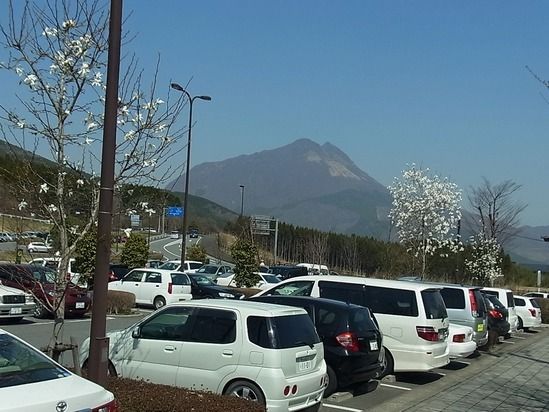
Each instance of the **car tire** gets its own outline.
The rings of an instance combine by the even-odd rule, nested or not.
[[[164,297],[160,296],[158,296],[154,299],[153,304],[155,309],[159,309],[166,305],[166,301]]]
[[[258,386],[251,382],[242,380],[240,380],[232,383],[226,388],[223,394],[225,395],[234,396],[241,398],[259,403],[261,405],[265,406],[266,404],[265,398],[261,390]]]
[[[327,367],[328,384],[324,392],[324,397],[328,397],[334,393],[338,388],[337,376],[336,375],[333,369],[328,365],[327,366]]]
[[[385,357],[384,355],[384,360],[382,364],[382,368],[379,375],[379,379],[383,378],[383,377],[394,373],[394,361],[392,356],[388,349],[384,347]]]
[[[524,329],[522,330],[526,330],[523,325],[523,320],[519,317],[518,316],[518,321],[517,330]]]
[[[36,306],[33,312],[33,317],[34,317],[38,319],[42,319],[46,318],[49,314],[49,312],[40,302],[36,302]]]

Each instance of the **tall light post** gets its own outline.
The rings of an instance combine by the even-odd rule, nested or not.
[[[189,102],[189,112],[188,135],[187,151],[185,187],[183,211],[183,224],[182,233],[181,256],[181,265],[184,264],[186,252],[186,237],[188,220],[187,219],[188,213],[187,206],[188,202],[189,182],[190,163],[191,143],[192,119],[192,115],[193,103],[195,99],[198,99],[207,101],[211,101],[211,97],[205,95],[191,96],[183,87],[176,83],[171,83],[172,88],[185,94]]]
[[[241,193],[241,200],[240,217],[244,216],[243,215],[244,205],[244,190],[245,186],[244,185],[240,185]]]

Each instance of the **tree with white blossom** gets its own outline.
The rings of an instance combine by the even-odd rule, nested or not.
[[[450,182],[447,178],[443,178],[429,173],[429,169],[422,169],[413,164],[408,169],[403,171],[401,178],[395,178],[393,184],[389,189],[393,197],[392,207],[389,216],[398,232],[400,241],[414,257],[421,260],[421,276],[425,275],[427,263],[427,257],[433,255],[441,250],[455,252],[461,249],[461,243],[457,240],[454,232],[461,217],[461,192],[455,183]]]
[[[482,232],[475,236],[471,237],[470,244],[472,248],[472,254],[470,258],[466,258],[465,263],[465,268],[468,274],[475,283],[484,286],[493,286],[495,280],[503,276],[502,267],[502,254],[501,248],[496,238],[488,236]]]
[[[105,96],[109,17],[108,2],[83,0],[53,0],[45,2],[11,2],[3,7],[0,41],[4,51],[0,53],[0,69],[11,72],[20,86],[14,108],[0,99],[0,136],[12,149],[12,155],[23,165],[17,170],[4,170],[4,174],[11,174],[11,190],[19,200],[18,209],[34,213],[37,217],[50,220],[59,236],[60,267],[57,282],[57,298],[53,306],[47,308],[60,318],[64,317],[64,296],[69,260],[77,244],[96,223],[98,214],[100,157]],[[174,144],[185,131],[175,121],[186,102],[180,95],[170,101],[168,80],[165,99],[157,97],[158,62],[149,85],[145,86],[145,75],[137,66],[137,59],[130,55],[123,60],[119,86],[115,180],[116,188],[126,183],[155,185],[173,176],[182,165],[171,160],[184,148]],[[47,157],[52,162],[47,165],[36,156]],[[78,210],[78,220],[73,216]],[[58,331],[53,333],[57,341]]]

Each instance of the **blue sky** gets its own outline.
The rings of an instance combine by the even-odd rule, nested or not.
[[[187,1],[125,1],[126,29],[138,37],[123,50],[136,52],[146,70],[152,71],[157,54],[161,57],[160,82],[190,83],[188,90],[193,94],[209,94],[213,101],[195,103],[192,154],[192,165],[278,147],[302,138],[309,138],[319,143],[330,142],[348,154],[359,167],[386,186],[410,163],[419,164],[451,179],[465,190],[480,183],[483,176],[495,183],[510,179],[522,185],[520,200],[529,204],[521,219],[522,224],[548,225],[549,188],[547,168],[549,149],[549,105],[540,94],[549,95],[524,67],[529,64],[542,78],[549,78],[549,3],[540,1],[522,2],[360,1]]]

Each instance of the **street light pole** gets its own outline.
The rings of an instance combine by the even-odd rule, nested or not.
[[[190,165],[191,143],[192,119],[193,102],[196,99],[207,101],[212,101],[210,96],[201,95],[192,97],[183,87],[176,83],[171,83],[172,88],[185,94],[189,102],[189,116],[188,131],[187,154],[184,198],[183,213],[182,243],[181,246],[181,264],[183,268],[186,252],[186,238],[188,219],[188,212],[187,207],[188,203],[189,181]]]
[[[243,213],[244,207],[243,209],[244,201],[244,190],[245,186],[244,185],[240,185],[241,191],[241,202],[240,217],[244,216],[243,215]]]

